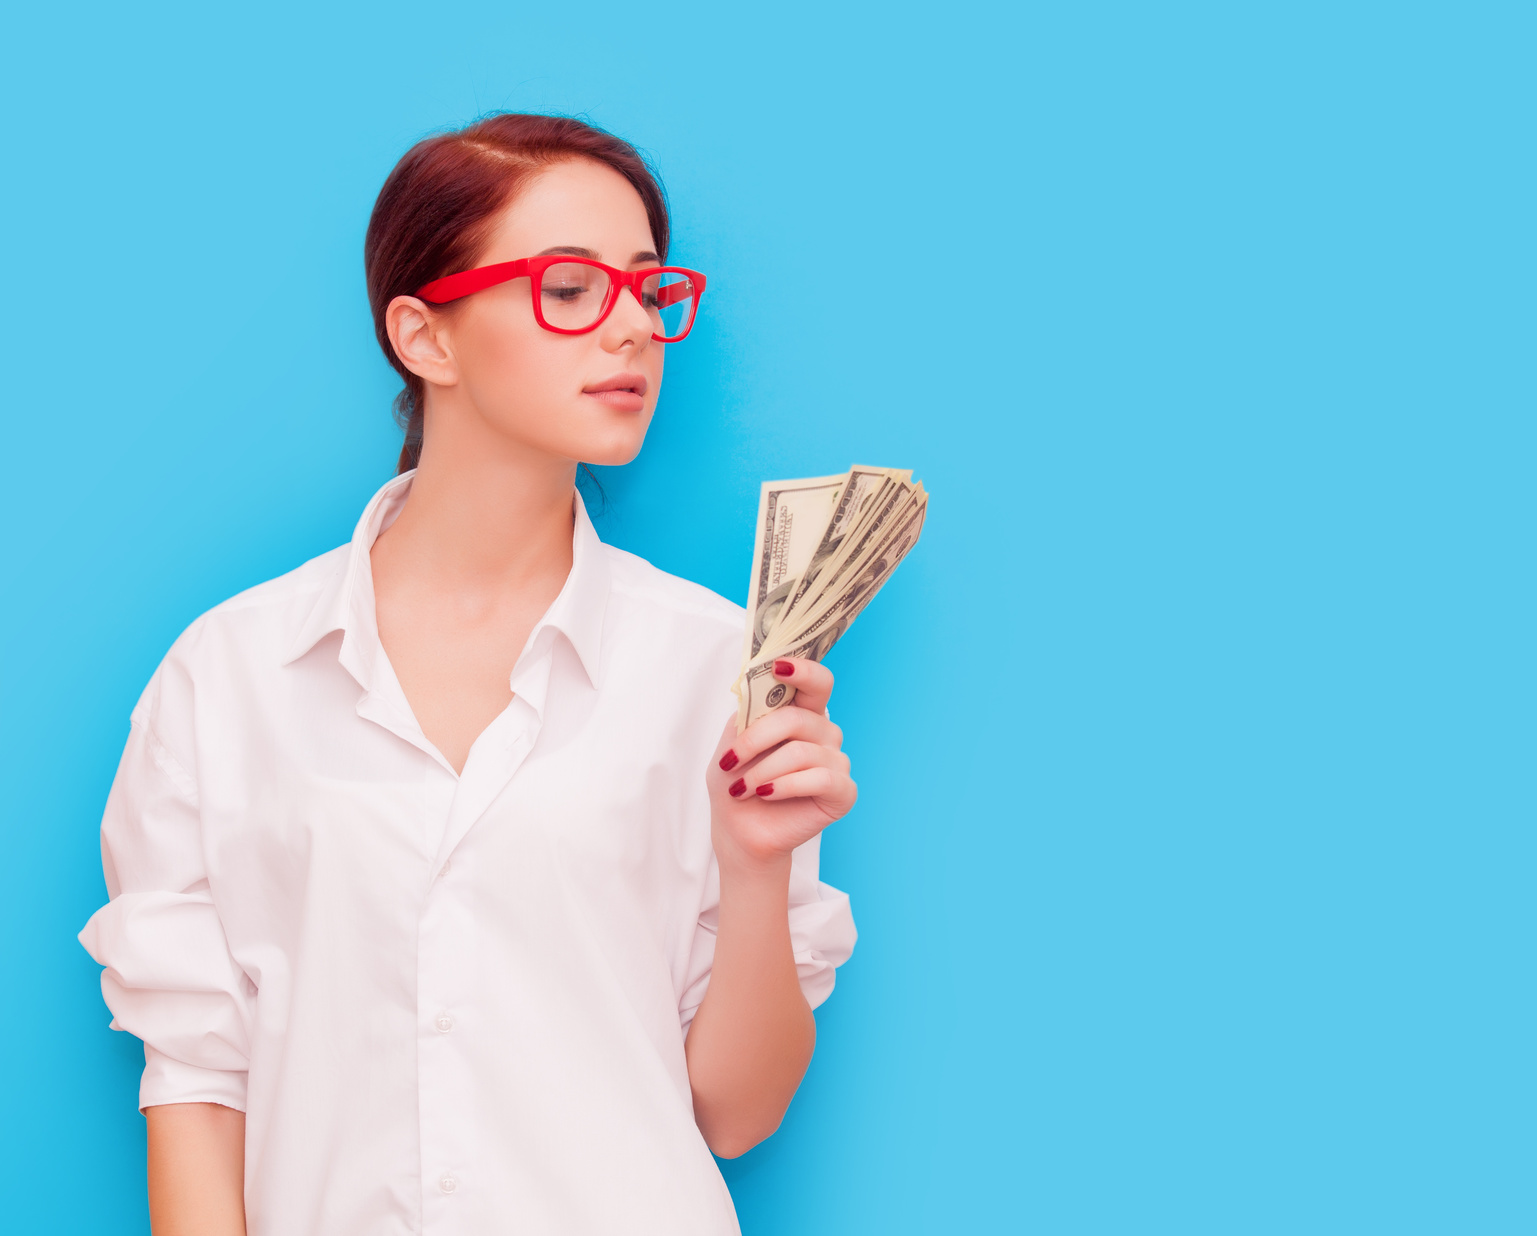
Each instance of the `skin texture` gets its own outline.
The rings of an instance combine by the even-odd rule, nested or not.
[[[509,675],[533,627],[560,591],[572,565],[573,487],[578,463],[626,464],[640,451],[660,387],[665,346],[652,341],[650,318],[627,289],[603,324],[582,336],[544,331],[533,317],[528,280],[520,278],[439,308],[405,295],[387,307],[387,325],[397,356],[426,382],[423,448],[417,476],[401,516],[375,543],[371,556],[381,640],[422,730],[455,769],[461,771],[476,737],[510,703]],[[721,881],[720,921],[711,984],[685,1042],[696,1117],[708,1146],[723,1158],[740,1155],[776,1130],[811,1058],[816,1026],[797,982],[787,918],[791,851],[851,809],[857,794],[838,730],[824,716],[833,676],[820,664],[786,662],[796,702],[738,733],[728,719],[706,777]],[[561,247],[579,247],[610,266],[632,269],[658,264],[643,205],[626,180],[604,165],[568,160],[540,173],[501,214],[476,265],[520,259]],[[154,1236],[241,1233],[243,1115],[210,1104],[148,1108]],[[640,392],[596,393],[593,388],[623,374],[639,379]]]
[[[246,1231],[243,1202],[244,1113],[212,1103],[160,1105],[146,1109],[149,1174],[149,1203],[153,1236],[243,1236]]]

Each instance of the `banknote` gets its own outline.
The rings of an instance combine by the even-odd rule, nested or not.
[[[916,544],[926,518],[928,495],[908,470],[857,467],[837,476],[764,483],[761,493],[741,671],[733,688],[739,698],[739,729],[794,699],[794,688],[773,676],[773,661],[788,656],[820,661],[847,630]]]
[[[867,571],[887,550],[891,542],[909,523],[914,512],[919,511],[926,499],[920,488],[883,496],[866,520],[845,538],[845,545],[822,569],[814,595],[808,594],[797,608],[783,614],[777,629],[784,641],[794,640],[827,608],[848,603],[846,583],[852,575]]]
[[[910,480],[910,471],[861,467],[856,466],[841,478],[842,483],[832,515],[825,523],[823,532],[798,580],[788,603],[792,607],[800,602],[815,586],[823,568],[836,558],[847,533],[858,528],[863,518],[878,505],[887,490],[895,491],[897,484]]]
[[[884,584],[916,542],[921,531],[927,504],[925,500],[911,507],[885,538],[844,573],[838,591],[831,595],[792,632],[787,634],[787,640],[803,646],[809,641],[818,651],[812,659],[819,660],[831,646],[826,634],[833,632],[832,642],[841,637],[862,609]]]
[[[744,662],[756,656],[788,597],[821,542],[835,502],[844,485],[845,475],[763,483],[761,488],[748,608],[749,619],[744,646]]]

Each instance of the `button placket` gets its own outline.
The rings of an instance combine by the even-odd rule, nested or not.
[[[432,1232],[450,1208],[461,1211],[476,1191],[474,1172],[480,1145],[474,1109],[466,1110],[463,1096],[476,1090],[473,1049],[475,1032],[473,993],[476,970],[475,871],[461,863],[455,879],[444,881],[457,847],[507,788],[538,738],[540,716],[525,699],[517,698],[478,740],[445,806],[442,831],[436,835],[437,877],[428,888],[418,931],[418,1001],[420,1034],[417,1080],[425,1230]],[[472,1022],[459,1021],[468,1012]]]
[[[465,1111],[462,1096],[474,1087],[473,1058],[465,1052],[463,1016],[470,1011],[462,1002],[473,981],[475,935],[472,902],[440,884],[430,889],[418,931],[418,992],[421,1041],[418,1056],[418,1095],[424,1194],[423,1229],[432,1232],[447,1213],[438,1207],[461,1209],[471,1189],[465,1173],[473,1168],[476,1140],[474,1115]]]

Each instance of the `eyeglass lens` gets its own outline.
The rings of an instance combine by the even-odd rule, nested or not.
[[[600,268],[578,262],[562,262],[548,266],[541,279],[541,313],[549,325],[566,330],[581,330],[593,325],[600,315],[609,293],[610,277]]]
[[[540,302],[542,316],[549,325],[563,330],[583,330],[592,326],[601,314],[610,292],[610,278],[602,269],[582,262],[561,262],[548,266],[541,279]],[[640,299],[652,320],[654,334],[666,340],[679,338],[688,331],[697,303],[697,295],[692,279],[675,272],[661,272],[643,280]]]
[[[694,284],[687,276],[677,272],[662,272],[643,281],[643,301],[655,324],[653,333],[665,340],[677,339],[688,331],[697,303],[697,294]]]

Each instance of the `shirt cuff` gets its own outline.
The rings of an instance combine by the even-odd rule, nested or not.
[[[816,1009],[831,995],[835,982],[835,967],[833,963],[814,953],[796,953],[795,958],[797,975],[802,993],[810,1008]]]
[[[181,1103],[215,1103],[244,1113],[247,1105],[247,1072],[214,1070],[188,1064],[162,1053],[146,1043],[144,1047],[146,1066],[142,1076],[139,1100],[140,1110],[152,1106]]]

